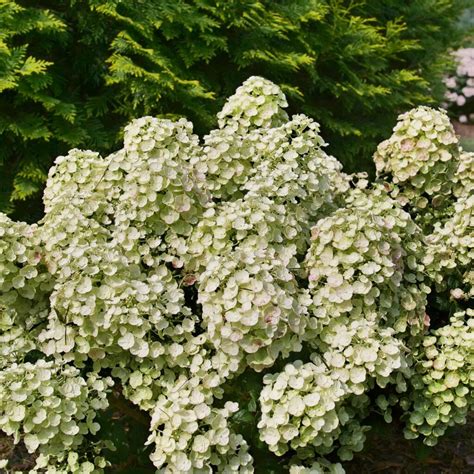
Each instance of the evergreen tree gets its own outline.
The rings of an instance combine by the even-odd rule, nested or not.
[[[49,0],[0,0],[0,209],[12,211],[16,202],[38,196],[52,159],[73,147],[92,148],[106,153],[118,146],[121,127],[131,118],[144,115],[167,116],[187,116],[201,133],[214,126],[214,114],[237,85],[251,75],[262,75],[278,84],[287,95],[292,109],[302,111],[318,120],[331,146],[329,150],[339,158],[349,170],[370,169],[370,157],[378,141],[390,130],[398,113],[418,103],[431,104],[438,102],[443,92],[441,78],[449,63],[448,49],[460,36],[457,22],[465,0],[420,0],[413,2],[358,0],[91,0],[58,2]],[[23,206],[16,216],[35,220],[34,207]]]

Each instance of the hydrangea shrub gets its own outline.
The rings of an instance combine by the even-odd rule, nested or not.
[[[326,154],[318,123],[303,115],[287,116],[285,96],[278,87],[261,77],[250,77],[232,96],[218,115],[219,127],[200,140],[189,121],[142,117],[125,128],[124,148],[108,156],[76,149],[58,158],[50,172],[44,196],[45,217],[33,226],[0,216],[0,428],[37,456],[33,473],[101,473],[107,468],[114,440],[102,436],[101,425],[116,392],[147,421],[149,457],[158,473],[262,472],[261,455],[265,451],[282,473],[343,473],[343,463],[363,448],[371,412],[382,412],[386,421],[401,415],[407,438],[421,437],[430,446],[453,424],[463,423],[474,404],[474,322],[468,299],[473,296],[473,155],[463,152],[444,112],[421,107],[401,116],[392,137],[380,145],[374,158],[379,175],[372,185],[361,175],[346,175],[337,159]],[[257,376],[247,388],[239,385],[250,373]]]

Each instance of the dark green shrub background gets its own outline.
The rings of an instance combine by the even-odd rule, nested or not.
[[[0,210],[14,213],[16,217],[33,221],[40,215],[40,193],[49,167],[55,157],[73,147],[90,148],[106,153],[119,146],[122,128],[130,118],[145,115],[187,116],[200,134],[215,126],[215,113],[229,94],[250,75],[262,75],[279,84],[288,96],[291,107],[321,121],[323,135],[330,144],[330,151],[342,161],[348,170],[370,170],[372,153],[377,142],[388,135],[398,113],[418,104],[437,103],[443,94],[441,79],[449,64],[448,47],[456,45],[459,35],[457,20],[466,2],[462,0],[365,0],[355,1],[333,0],[108,0],[22,1],[0,0]]]

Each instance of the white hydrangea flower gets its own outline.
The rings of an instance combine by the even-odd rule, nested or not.
[[[33,469],[29,471],[29,474],[37,474],[41,473],[52,474],[103,474],[106,467],[110,466],[110,462],[106,460],[103,454],[104,448],[115,449],[110,442],[89,442],[86,450],[82,449],[78,451],[71,449],[53,454],[39,454],[35,461],[35,465]]]
[[[431,226],[435,220],[441,219],[445,210],[449,205],[453,191],[454,177],[458,167],[460,151],[458,144],[458,139],[446,113],[443,109],[436,110],[422,106],[399,116],[397,125],[393,129],[393,135],[379,145],[374,157],[378,176],[388,176],[398,188],[394,193],[402,203],[407,203],[416,211],[418,220],[425,225]]]
[[[221,129],[225,127],[230,127],[234,128],[236,132],[244,131],[250,128],[265,128],[278,126],[287,121],[288,117],[284,110],[288,105],[287,101],[285,96],[279,87],[271,82],[261,77],[253,76],[248,79],[236,90],[235,94],[228,99],[222,111],[218,113],[219,126]]]
[[[288,105],[280,87],[262,78],[252,76],[229,99],[218,116],[219,127],[199,141],[189,121],[142,117],[126,126],[123,148],[108,156],[76,149],[58,158],[50,171],[44,195],[45,217],[36,225],[17,223],[0,213],[0,428],[39,453],[33,473],[101,473],[108,466],[102,452],[111,445],[95,441],[97,411],[105,408],[113,378],[122,395],[151,416],[149,444],[153,446],[152,461],[160,472],[254,472],[253,461],[240,431],[242,417],[258,415],[256,400],[260,398],[260,437],[276,455],[287,455],[291,473],[342,473],[341,464],[329,462],[323,457],[333,451],[344,462],[362,449],[368,427],[362,422],[374,404],[390,422],[392,407],[398,404],[406,411],[407,437],[423,434],[431,445],[452,423],[462,422],[472,402],[472,313],[457,315],[450,324],[430,333],[426,299],[434,281],[437,292],[456,307],[463,305],[472,294],[473,154],[462,151],[445,114],[422,106],[401,116],[391,138],[380,145],[375,157],[380,182],[370,187],[366,174],[347,176],[337,160],[326,153],[317,122],[303,115],[288,116],[284,110]],[[232,385],[269,367],[276,373],[266,374],[259,395],[252,385],[249,402]],[[374,400],[368,398],[376,384],[385,391]]]
[[[0,369],[7,366],[30,351],[36,348],[36,338],[43,322],[46,320],[49,307],[48,297],[53,285],[53,279],[48,271],[45,253],[40,237],[40,228],[36,225],[30,225],[11,221],[7,216],[0,214]]]
[[[0,428],[8,435],[13,435],[15,442],[24,441],[28,452],[32,453],[38,450],[45,455],[54,455],[79,446],[87,433],[95,434],[101,428],[95,420],[96,412],[108,407],[107,394],[114,381],[109,377],[101,378],[93,371],[85,378],[80,375],[80,371],[75,367],[58,362],[50,362],[40,359],[34,364],[28,362],[20,364],[15,363],[0,372]]]
[[[340,444],[338,453],[341,458],[347,460],[352,458],[352,453],[362,449],[365,438],[364,432],[368,429],[359,424],[358,417],[364,418],[370,399],[365,395],[355,396],[347,379],[334,377],[330,368],[318,355],[312,354],[312,362],[304,364],[299,360],[285,366],[280,373],[264,375],[264,387],[260,395],[260,402],[262,415],[258,425],[261,440],[267,444],[270,450],[278,455],[283,455],[290,449],[295,450],[297,458],[308,458],[311,453],[322,455],[327,454],[336,449],[336,439]]]
[[[424,268],[422,262],[425,252],[421,231],[406,212],[380,188],[376,187],[370,191],[355,189],[347,197],[347,207],[339,210],[329,217],[319,221],[313,229],[313,241],[307,255],[305,265],[308,272],[309,288],[313,298],[312,313],[320,327],[337,324],[342,316],[342,327],[350,330],[347,322],[367,321],[403,333],[409,328],[412,333],[419,332],[423,327],[424,310],[426,305],[426,294],[430,292],[430,287],[425,283]],[[338,337],[344,337],[342,331]]]
[[[301,465],[290,465],[290,474],[343,474],[346,472],[340,463],[331,463],[323,458],[319,458],[316,462],[314,462],[308,467]]]
[[[150,457],[156,467],[161,468],[163,473],[188,472],[218,472],[227,473],[236,472],[249,474],[253,472],[252,458],[248,452],[247,444],[241,435],[236,434],[230,429],[228,419],[239,409],[236,403],[228,402],[221,408],[212,407],[213,396],[211,392],[200,385],[199,377],[188,379],[177,378],[158,399],[152,412],[151,431],[147,444],[153,444],[154,450]]]
[[[461,198],[454,204],[454,214],[443,224],[437,223],[433,232],[428,238],[428,251],[424,262],[433,279],[437,282],[440,287],[445,287],[449,279],[451,285],[456,284],[464,288],[464,294],[460,296],[467,299],[474,297],[474,272],[472,265],[474,258],[474,194]]]
[[[457,198],[468,197],[474,193],[474,152],[468,152],[462,151],[460,154],[458,167],[454,179],[455,183],[453,192]]]
[[[469,117],[469,109],[472,105],[472,98],[474,94],[474,48],[462,48],[452,53],[457,65],[455,76],[447,76],[444,80],[447,90],[445,97],[447,103],[442,105],[450,110],[450,114],[455,116],[459,122],[466,123],[473,120],[473,117]]]
[[[236,249],[226,257],[217,257],[209,261],[207,268],[200,276],[199,285],[199,302],[203,309],[203,322],[215,347],[237,360],[245,360],[252,367],[258,370],[271,366],[279,355],[287,356],[290,352],[301,350],[301,341],[305,330],[307,318],[307,306],[310,301],[306,291],[299,289],[294,274],[287,268],[298,264],[293,256],[295,252],[292,248],[259,248],[243,245]]]
[[[425,444],[434,446],[449,426],[466,423],[467,414],[474,408],[474,362],[474,310],[469,309],[465,312],[455,313],[449,324],[433,331],[423,340],[423,344],[418,348],[416,356],[415,374],[408,380],[411,386],[402,405],[406,413],[403,418],[406,423],[405,436],[409,439],[416,438],[421,435]]]

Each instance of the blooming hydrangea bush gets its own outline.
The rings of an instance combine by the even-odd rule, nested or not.
[[[285,96],[278,87],[263,78],[251,77],[235,92],[218,115],[218,127],[200,141],[189,122],[145,117],[126,126],[124,148],[105,158],[91,151],[73,150],[55,161],[44,193],[45,217],[33,226],[0,216],[0,428],[37,455],[34,472],[65,473],[104,472],[113,444],[100,425],[116,392],[148,422],[148,454],[158,473],[259,472],[262,455],[286,473],[342,473],[342,464],[363,448],[370,413],[381,410],[387,423],[401,412],[409,439],[419,436],[432,445],[448,426],[463,422],[473,406],[473,311],[467,307],[473,294],[473,155],[461,151],[446,114],[422,106],[401,116],[392,137],[380,145],[374,157],[379,177],[371,186],[363,175],[346,175],[337,159],[326,154],[317,122],[303,115],[287,116]],[[257,374],[250,387],[238,386],[250,373]]]

